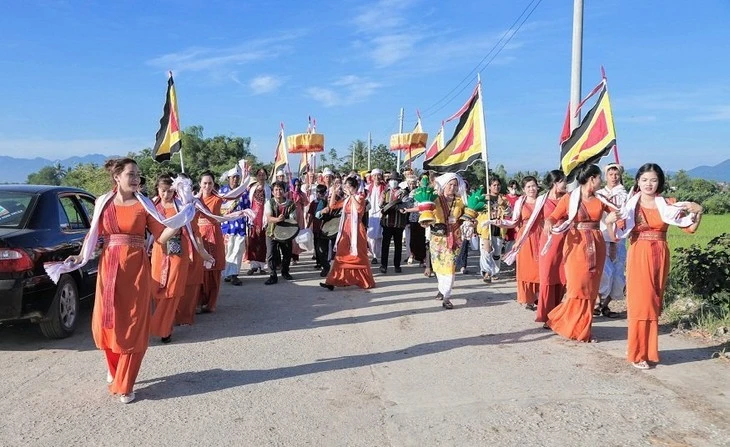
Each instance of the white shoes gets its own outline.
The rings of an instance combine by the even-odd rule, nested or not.
[[[106,382],[110,384],[113,382],[114,378],[109,371],[107,371]]]
[[[130,403],[135,400],[135,394],[136,393],[132,392],[128,394],[120,395],[120,402],[126,404]]]

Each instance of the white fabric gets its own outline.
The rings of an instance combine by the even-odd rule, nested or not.
[[[301,229],[297,236],[295,237],[295,241],[298,245],[303,251],[313,251],[314,247],[313,234],[311,228],[305,228]]]
[[[548,196],[548,193],[544,193],[537,198],[534,209],[533,210],[528,221],[521,232],[518,240],[514,244],[503,260],[508,265],[512,265],[515,261],[518,253],[522,245],[527,238],[535,222],[541,213]],[[521,199],[526,196],[522,196],[516,204],[513,216],[513,222],[517,222],[520,218],[520,214],[517,214],[518,208],[520,213],[525,201]]]
[[[82,267],[92,259],[98,241],[101,222],[101,218],[103,211],[111,200],[115,197],[116,192],[111,191],[98,198],[95,204],[94,212],[90,228],[84,241],[80,254],[82,261],[78,264],[74,264],[70,262],[65,262],[44,263],[44,267],[47,273],[56,284],[62,274],[69,273]],[[180,228],[191,222],[195,214],[194,204],[186,204],[177,214],[169,218],[164,218],[158,211],[153,203],[146,197],[139,193],[135,193],[136,199],[141,203],[145,210],[150,215],[161,224],[169,228]],[[178,189],[178,194],[182,197],[185,193]]]
[[[455,279],[455,274],[440,274],[436,273],[436,277],[438,282],[438,291],[442,294],[445,301],[451,298],[452,291]]]
[[[606,255],[599,287],[599,294],[602,299],[610,296],[613,300],[624,298],[624,288],[626,284],[625,273],[625,267],[627,252],[625,242],[622,240],[617,242],[617,249],[616,258],[612,261],[608,255],[608,242],[607,245],[607,255]]]
[[[597,191],[596,194],[602,196],[615,205],[620,208],[624,206],[628,198],[628,195],[624,186],[619,184],[610,190],[607,186]],[[604,240],[607,242],[611,241],[605,221],[606,213],[604,213],[600,223],[600,228],[604,236]]]
[[[369,217],[378,217],[378,226],[379,224],[379,219],[381,216],[381,201],[382,195],[385,189],[385,184],[375,183],[371,185],[371,188],[368,195],[368,200],[370,204],[370,208]]]
[[[246,249],[246,237],[236,234],[225,235],[226,242],[225,247],[225,254],[226,266],[223,275],[224,277],[237,275],[240,273],[242,258]]]
[[[668,204],[663,196],[655,195],[655,204],[664,223],[675,226],[682,227],[690,227],[694,222],[695,216],[692,214],[685,216],[681,216],[688,202],[678,202],[673,205]],[[625,228],[622,230],[617,227],[616,232],[617,238],[628,238],[635,225],[635,219],[636,211],[641,194],[637,192],[628,199],[621,211],[621,217],[625,222]]]
[[[336,248],[343,233],[343,230],[345,223],[349,215],[350,225],[350,255],[354,256],[358,256],[357,246],[358,230],[357,226],[359,221],[358,217],[356,200],[352,196],[348,196],[345,200],[339,223],[339,228],[335,244]],[[349,207],[350,212],[349,214],[345,212],[345,207]]]
[[[558,234],[565,233],[572,225],[573,221],[577,215],[580,204],[582,192],[580,186],[571,192],[569,197],[568,218],[564,223],[556,227],[553,227],[546,243],[541,252],[541,256],[544,256],[548,251],[552,243],[552,238],[553,234]],[[618,207],[613,204],[606,199],[599,195],[593,195],[603,203],[612,208],[618,210]]]
[[[456,179],[458,183],[456,195],[462,198],[462,201],[465,205],[467,202],[466,189],[466,185],[461,176],[457,174],[453,173],[447,173],[436,177],[435,182],[439,189],[439,193],[443,196],[443,191],[446,185],[452,180]]]
[[[259,182],[254,182],[249,189],[249,202],[252,206],[254,199],[254,194],[257,188],[262,186],[257,183]],[[271,197],[271,189],[267,184],[263,184],[264,193],[264,197],[265,203],[269,201]],[[266,215],[264,212],[262,224],[265,227],[267,223]],[[255,217],[255,216],[248,219],[252,223]]]
[[[488,273],[493,276],[498,275],[501,270],[501,261],[500,257],[502,250],[503,241],[501,237],[493,236],[491,238],[491,244],[492,250],[487,252],[487,244],[488,240],[480,237],[480,267],[483,272]],[[495,259],[495,253],[497,253],[497,259]]]

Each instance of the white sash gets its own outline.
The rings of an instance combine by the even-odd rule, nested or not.
[[[349,195],[345,200],[339,224],[339,228],[335,243],[335,247],[337,247],[343,232],[344,225],[348,215],[345,211],[345,207],[350,206],[350,255],[354,256],[358,255],[357,245],[358,229],[357,227],[358,223],[357,203],[353,197]]]
[[[685,212],[684,207],[689,202],[678,202],[673,205],[668,204],[663,196],[656,195],[654,199],[655,203],[663,222],[667,224],[682,227],[689,227],[694,223],[695,219],[694,213],[684,216],[680,215]],[[628,237],[634,228],[636,223],[635,218],[638,204],[641,194],[636,192],[628,200],[621,210],[621,217],[625,222],[625,227],[623,230],[616,228],[616,237],[623,239]]]
[[[503,260],[508,266],[513,264],[520,249],[530,232],[532,227],[539,216],[547,199],[549,193],[546,192],[538,197],[536,201],[535,206],[526,225],[521,233],[520,238],[515,243],[509,253],[505,256]],[[519,209],[520,213],[525,200],[522,200],[523,195],[516,204],[515,208],[515,212]],[[513,221],[517,221],[515,214],[513,212]]]

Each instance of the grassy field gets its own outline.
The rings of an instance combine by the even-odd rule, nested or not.
[[[681,247],[688,247],[694,243],[703,247],[707,245],[710,240],[723,233],[730,233],[730,213],[723,215],[703,215],[699,228],[695,234],[689,234],[674,226],[670,226],[668,234],[668,242],[671,250]]]

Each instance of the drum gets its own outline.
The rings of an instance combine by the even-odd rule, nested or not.
[[[275,224],[273,232],[273,239],[282,242],[286,242],[291,240],[295,238],[299,232],[300,229],[296,220],[292,219],[288,219]]]
[[[335,210],[334,212],[323,216],[321,229],[324,237],[331,240],[335,240],[339,231],[339,225],[341,213],[341,210]]]

